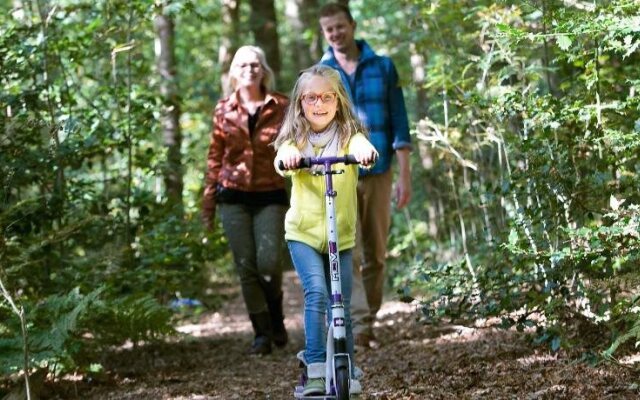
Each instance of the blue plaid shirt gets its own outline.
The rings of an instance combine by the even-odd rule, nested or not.
[[[379,158],[374,167],[368,170],[360,169],[360,175],[379,174],[387,171],[390,167],[394,152],[398,149],[411,147],[408,121],[402,89],[399,85],[397,71],[393,62],[389,57],[376,55],[369,45],[363,40],[356,40],[357,45],[360,51],[360,56],[354,76],[350,78],[338,64],[331,47],[325,52],[320,63],[333,67],[340,72],[343,83],[353,102],[357,115],[369,130],[370,140],[379,153]]]

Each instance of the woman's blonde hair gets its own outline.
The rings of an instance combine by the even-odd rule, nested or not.
[[[266,93],[273,91],[275,86],[275,80],[273,71],[268,64],[266,58],[264,51],[260,47],[248,45],[246,45],[239,48],[235,53],[230,66],[229,73],[229,77],[225,89],[225,93],[229,94],[235,91],[237,84],[237,79],[235,71],[236,65],[237,67],[239,55],[244,52],[251,52],[256,55],[262,67],[263,73],[263,78],[261,84],[262,90]]]
[[[291,101],[288,107],[284,120],[274,144],[276,149],[286,142],[291,140],[300,150],[305,146],[311,131],[311,126],[305,117],[302,105],[302,97],[309,81],[314,77],[318,76],[326,79],[336,93],[337,109],[334,119],[338,125],[339,143],[341,148],[345,147],[352,136],[359,132],[367,134],[366,130],[361,122],[354,113],[352,103],[345,89],[338,71],[330,67],[321,64],[317,64],[301,72],[291,94]]]

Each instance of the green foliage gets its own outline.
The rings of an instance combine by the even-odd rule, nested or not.
[[[623,302],[616,304],[616,308],[623,312],[615,317],[616,322],[620,323],[620,326],[626,327],[630,326],[630,328],[616,338],[609,348],[603,352],[603,356],[607,358],[612,358],[617,349],[622,345],[635,338],[634,349],[640,347],[640,309],[639,305],[640,296],[636,296],[631,302]]]
[[[557,350],[579,345],[592,336],[575,334],[592,329],[600,333],[594,346],[610,358],[638,337],[637,299],[640,131],[639,17],[636,1],[622,0],[607,2],[402,0],[395,2],[351,2],[360,37],[367,39],[378,52],[392,56],[398,67],[415,128],[414,195],[408,211],[394,214],[390,246],[390,279],[403,299],[424,298],[424,318],[497,317],[503,327],[532,332],[536,342]],[[168,163],[159,122],[162,103],[154,57],[154,4],[137,0],[128,2],[64,1],[15,9],[13,2],[0,2],[0,106],[0,275],[27,314],[30,361],[61,370],[96,368],[97,354],[108,346],[146,342],[170,333],[171,315],[164,306],[174,298],[198,298],[208,307],[219,306],[221,296],[207,286],[230,279],[233,269],[222,234],[204,232],[198,219],[211,110],[220,95],[220,67],[215,60],[227,27],[220,23],[220,2],[169,1],[165,10],[175,20],[184,174],[184,213],[180,218],[168,207],[162,173]],[[22,336],[18,320],[5,303],[0,302],[0,351],[3,355],[2,374],[22,369]],[[282,17],[278,30],[282,34],[283,64],[279,89],[287,93],[297,74],[292,29]],[[250,5],[242,3],[237,43],[252,43],[248,28]],[[315,26],[305,29],[310,42],[316,34]],[[277,1],[278,14],[284,14],[286,3]]]
[[[60,373],[91,368],[92,361],[99,354],[110,346],[121,345],[130,340],[135,344],[157,339],[173,332],[172,323],[172,314],[168,308],[159,304],[155,298],[147,294],[140,294],[124,296],[110,296],[105,285],[83,295],[78,287],[63,295],[52,295],[27,308],[28,324],[28,353],[31,366],[47,366],[53,373]],[[2,373],[13,373],[24,368],[23,341],[17,318],[8,315],[5,323],[0,324],[0,349],[3,355]]]
[[[30,365],[48,366],[52,372],[59,373],[90,367],[90,359],[85,355],[98,353],[109,345],[121,344],[128,340],[149,340],[173,331],[170,324],[171,314],[168,309],[158,304],[156,300],[148,295],[128,296],[109,300],[104,286],[83,295],[77,287],[64,295],[50,295],[37,304],[28,308],[28,353]],[[0,345],[3,355],[2,373],[10,373],[18,371],[24,367],[23,340],[15,315],[0,326]]]
[[[99,343],[106,344],[119,345],[130,339],[136,345],[144,341],[154,340],[174,332],[170,323],[172,314],[169,309],[160,305],[155,298],[148,294],[138,294],[121,298],[117,298],[106,304],[94,316],[93,323],[101,327],[96,332],[96,338]]]
[[[395,282],[424,292],[425,314],[451,318],[500,317],[503,327],[534,332],[536,342],[555,350],[581,345],[603,348],[608,331],[619,337],[606,355],[614,352],[621,343],[637,336],[637,320],[628,300],[638,289],[624,282],[638,280],[638,193],[639,177],[638,94],[638,9],[630,1],[618,1],[568,6],[557,2],[425,2],[403,1],[410,32],[399,33],[413,37],[417,54],[427,60],[425,90],[428,101],[427,117],[418,123],[414,132],[421,161],[416,163],[415,190],[410,228],[397,228],[403,222],[394,220],[393,247],[400,249],[410,236],[417,242],[416,263],[399,256],[394,272],[411,267],[410,272],[395,278]],[[419,221],[427,221],[428,236],[418,236]],[[577,329],[605,334],[575,336]]]
[[[167,207],[162,171],[167,162],[159,124],[160,97],[154,55],[154,6],[147,1],[119,2],[61,2],[14,7],[13,3],[0,1],[0,86],[0,262],[0,273],[8,289],[26,310],[30,362],[59,370],[88,368],[108,345],[147,341],[171,333],[172,314],[165,305],[176,296],[207,297],[206,306],[219,306],[220,296],[206,291],[210,281],[228,280],[232,270],[228,263],[226,246],[219,233],[204,233],[199,220],[199,202],[207,148],[210,110],[218,95],[217,74],[211,63],[217,50],[216,40],[218,8],[218,3],[173,2],[168,11],[181,21],[176,52],[183,61],[185,82],[184,161],[188,166],[185,178],[185,213],[181,220]],[[0,303],[0,344],[3,362],[0,373],[11,373],[23,368],[21,327],[4,303]]]

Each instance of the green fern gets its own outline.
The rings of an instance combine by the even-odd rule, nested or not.
[[[0,363],[0,374],[12,374],[24,368],[24,356],[22,347],[23,345],[22,337],[18,335],[8,338],[0,338],[0,354],[2,354],[2,363]]]
[[[81,294],[79,289],[75,288],[66,294],[50,296],[36,306],[26,304],[28,325],[28,344],[30,360],[33,365],[59,364],[63,369],[75,366],[74,358],[81,347],[79,337],[88,330],[83,322],[92,314],[97,305],[101,304],[99,299],[105,288],[99,288],[85,295]],[[23,352],[23,341],[19,324],[15,318],[11,318],[1,325],[0,352],[3,356],[3,362],[0,368],[0,373],[10,373],[22,369],[24,365]]]
[[[160,304],[153,296],[146,294],[140,294],[117,299],[107,304],[98,317],[99,327],[96,331],[97,339],[105,344],[118,345],[130,340],[135,344],[141,341],[155,340],[174,332],[171,322],[172,313]]]
[[[52,295],[32,311],[32,326],[29,336],[29,345],[32,362],[38,365],[47,365],[56,364],[61,371],[79,367],[78,354],[82,352],[87,340],[81,336],[91,330],[87,322],[93,314],[103,303],[100,299],[106,288],[101,287],[85,295],[80,292],[79,288],[75,288],[64,295]]]
[[[631,339],[635,338],[636,340],[635,347],[638,347],[640,344],[640,317],[634,324],[629,331],[618,337],[607,350],[602,353],[605,358],[612,358],[613,354],[618,348],[620,346],[625,343]]]
[[[63,353],[68,340],[73,336],[78,335],[78,328],[79,320],[85,316],[89,315],[92,305],[99,304],[98,300],[105,288],[99,288],[86,295],[81,294],[79,288],[75,288],[65,296],[60,296],[56,295],[49,298],[41,311],[45,311],[52,318],[49,330],[41,332],[42,334],[35,336],[30,344],[36,349],[49,349],[56,353]]]
[[[603,356],[610,359],[618,348],[623,344],[630,340],[635,338],[635,347],[640,346],[640,313],[628,313],[627,316],[630,314],[635,316],[635,320],[633,324],[629,330],[617,338],[616,339],[607,350],[603,352]],[[635,303],[640,303],[640,295],[634,297],[633,301],[630,303],[632,307]]]
[[[110,345],[121,344],[130,339],[135,345],[142,341],[156,340],[166,335],[174,332],[171,322],[172,313],[151,295],[141,294],[106,299],[106,289],[101,287],[85,295],[77,287],[66,294],[50,296],[36,307],[26,307],[32,311],[26,313],[29,320],[29,350],[32,365],[57,365],[57,372],[77,368],[88,367],[92,362],[96,351],[100,351]],[[0,374],[13,373],[21,369],[23,364],[22,339],[18,323],[10,318],[0,324],[0,353],[2,357]]]

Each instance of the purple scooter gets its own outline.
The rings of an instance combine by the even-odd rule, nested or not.
[[[306,367],[294,392],[295,399],[309,400],[328,399],[345,400],[350,399],[350,390],[351,362],[347,349],[345,317],[342,291],[338,245],[338,234],[336,224],[336,214],[334,200],[337,194],[333,188],[333,174],[343,174],[344,170],[333,170],[332,166],[339,163],[346,164],[359,164],[352,154],[338,157],[314,157],[302,158],[297,168],[309,168],[315,165],[323,166],[318,171],[312,172],[316,175],[324,176],[326,183],[326,214],[329,251],[329,265],[331,289],[330,294],[332,316],[327,336],[327,372],[326,376],[327,388],[325,395],[307,396],[303,395],[303,387],[307,380]],[[279,164],[280,170],[285,170],[282,160]],[[298,357],[304,367],[304,361],[299,353]]]

